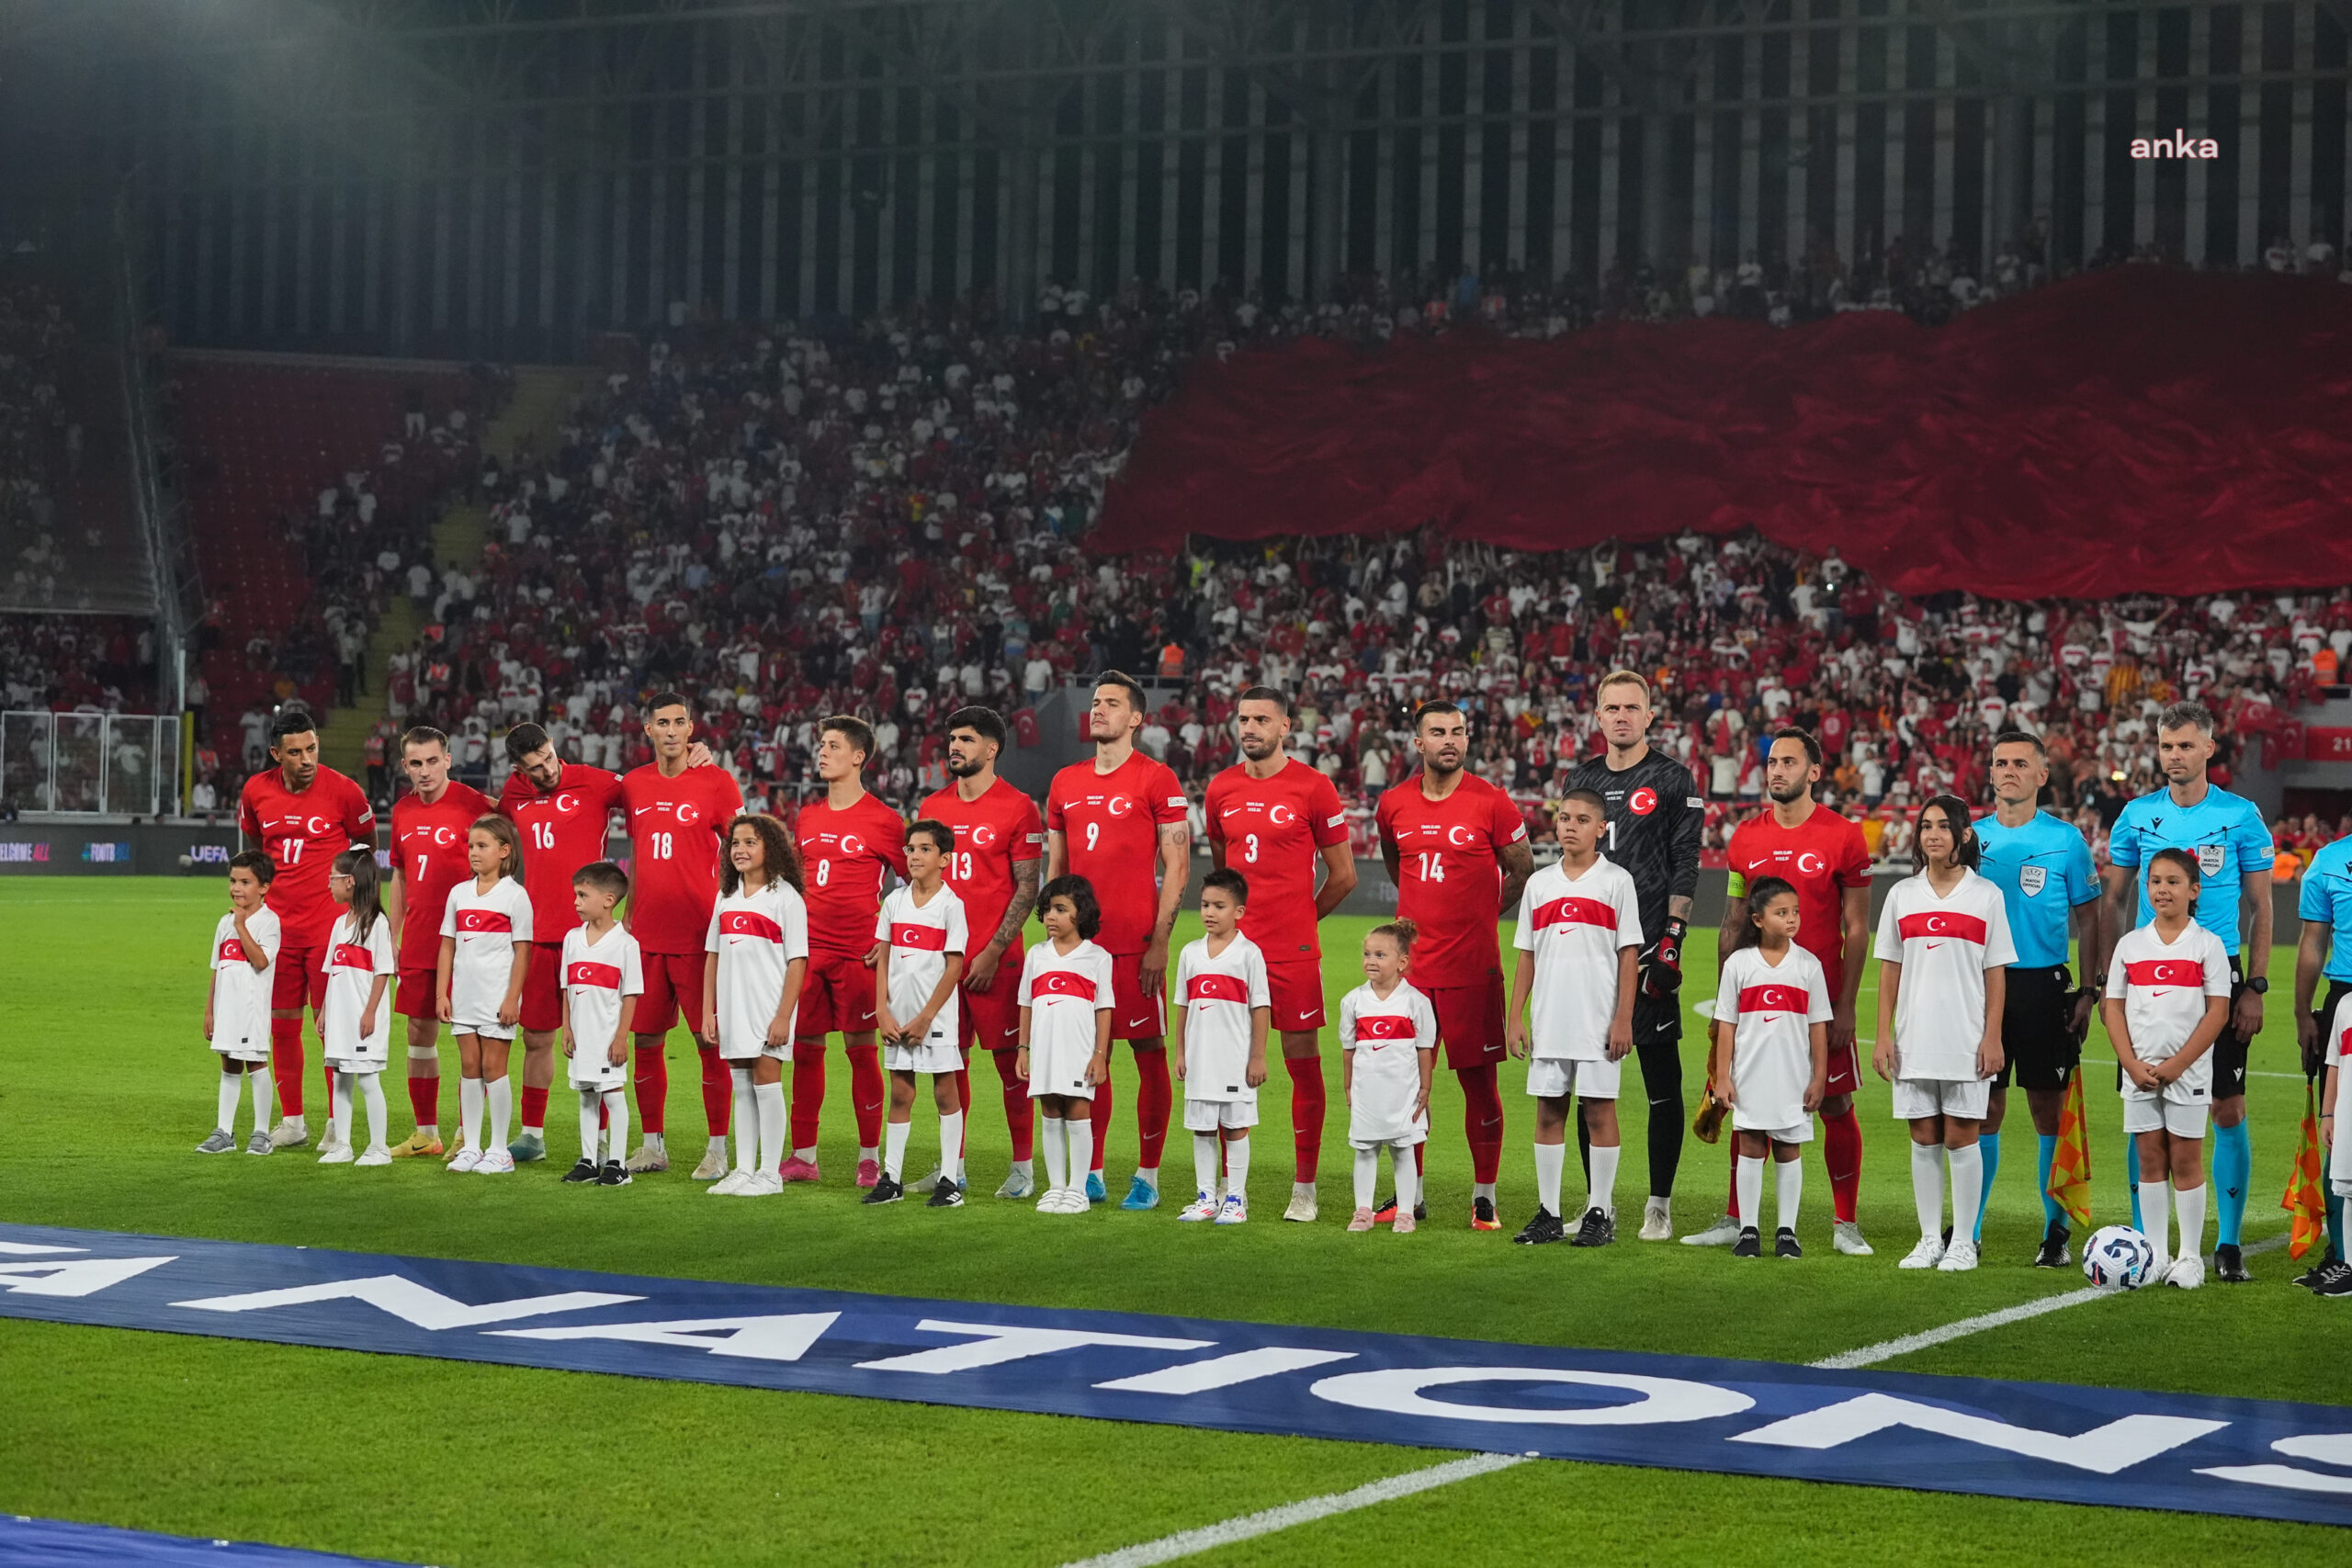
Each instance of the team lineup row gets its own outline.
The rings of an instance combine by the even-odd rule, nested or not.
[[[1269,1043],[1290,1074],[1296,1168],[1286,1218],[1313,1220],[1325,1109],[1318,1039],[1326,1021],[1317,923],[1353,889],[1343,811],[1329,780],[1287,757],[1288,702],[1257,687],[1238,704],[1238,762],[1211,783],[1204,802],[1212,863],[1238,874],[1201,898],[1205,936],[1170,967],[1169,945],[1191,858],[1184,795],[1166,768],[1135,748],[1143,694],[1125,676],[1104,674],[1092,693],[1093,758],[1055,776],[1044,810],[994,773],[1005,728],[987,708],[948,716],[950,784],[922,804],[915,829],[858,784],[873,738],[854,717],[824,720],[816,764],[829,794],[784,825],[744,816],[733,781],[699,754],[686,700],[664,694],[646,705],[653,762],[623,777],[562,761],[536,726],[512,733],[515,772],[497,804],[449,778],[447,739],[426,728],[402,738],[410,791],[393,807],[385,954],[360,972],[396,980],[417,1132],[383,1157],[439,1154],[437,1025],[457,1029],[464,1074],[457,1168],[498,1172],[539,1156],[560,1038],[583,1096],[583,1149],[611,1153],[577,1179],[665,1169],[663,1039],[682,1016],[699,1039],[710,1144],[695,1175],[747,1194],[813,1179],[827,1034],[844,1036],[868,1201],[926,1187],[943,1206],[958,1202],[971,1046],[995,1057],[1015,1160],[999,1196],[1030,1196],[1036,1100],[1047,1120],[1047,1209],[1107,1200],[1101,1158],[1113,1120],[1107,1071],[1056,1078],[1023,1044],[1073,992],[1038,1007],[1035,981],[1084,948],[1102,958],[1093,1023],[1136,1053],[1139,1159],[1123,1207],[1152,1208],[1186,1033],[1251,1042],[1230,1103],[1183,1079],[1203,1206],[1226,1218],[1215,1170],[1238,1200]],[[2269,838],[2250,805],[2205,781],[2211,718],[2187,704],[2160,725],[2168,783],[2118,820],[2103,890],[2079,833],[2034,807],[2046,772],[2034,737],[2003,735],[1993,757],[1996,812],[1976,823],[1950,797],[1921,808],[1923,867],[1881,914],[1879,1066],[1910,1130],[1923,1239],[1905,1264],[1971,1268],[2010,1077],[2024,1086],[2041,1145],[2047,1227],[2037,1263],[2064,1264],[2069,1233],[2048,1177],[2062,1108],[2099,993],[2132,1096],[2176,1099],[2216,1125],[2220,1276],[2243,1280],[2245,1057],[2267,991]],[[1621,671],[1595,694],[1605,751],[1579,766],[1558,821],[1562,860],[1537,872],[1520,813],[1501,792],[1466,771],[1468,719],[1449,703],[1425,704],[1415,719],[1420,771],[1380,798],[1376,822],[1402,919],[1366,947],[1367,984],[1340,1009],[1354,1135],[1362,1046],[1348,1004],[1407,995],[1464,1089],[1475,1227],[1493,1230],[1504,1121],[1496,1068],[1506,1053],[1532,1055],[1539,1212],[1520,1240],[1565,1236],[1559,1186],[1572,1108],[1591,1184],[1577,1241],[1613,1239],[1618,1062],[1637,1056],[1650,1103],[1645,1239],[1666,1239],[1683,1132],[1679,982],[1704,812],[1686,769],[1647,747],[1647,682]],[[1823,758],[1812,736],[1787,730],[1767,754],[1769,810],[1737,829],[1702,1129],[1728,1110],[1738,1142],[1726,1218],[1683,1240],[1755,1251],[1762,1164],[1777,1145],[1785,1217],[1793,1218],[1794,1145],[1821,1123],[1839,1251],[1868,1252],[1854,1209],[1860,1150],[1854,1000],[1870,947],[1867,852],[1858,826],[1811,799]],[[310,720],[290,711],[273,726],[274,769],[247,782],[240,818],[277,874],[254,898],[281,922],[263,1028],[283,1119],[264,1143],[302,1145],[300,1009],[322,1007],[357,910],[328,862],[375,836],[365,797],[318,761]],[[2149,928],[2169,933],[2156,852],[2169,848],[2189,867],[2191,922],[2219,948],[2225,998],[2185,1031],[2132,1010],[2144,989],[2125,950]],[[582,1083],[573,972],[627,965],[566,954],[583,928],[606,943],[620,869],[602,862],[611,811],[625,814],[631,843],[626,938],[641,986],[593,1054],[607,1087]],[[2142,1128],[2129,1102],[2142,1179],[2179,1190],[2183,1260],[2199,1257],[2204,1189],[2186,1125]],[[938,1177],[902,1183],[904,1126],[922,1072],[951,1133]],[[2324,964],[2333,1011],[2352,983],[2352,942],[2313,943],[2297,980],[2307,1071],[2321,1066],[2319,1021],[2307,1005]],[[1818,967],[1821,1009],[1747,1010],[1744,991],[1804,988],[1779,970],[1784,945]],[[963,946],[898,948],[892,913],[954,909]],[[623,1162],[620,1074],[632,1059],[644,1142]],[[521,1134],[509,1144],[508,1041],[523,1036]],[[1522,957],[1506,1001],[1498,928],[1514,913]],[[806,954],[791,953],[790,921],[729,900],[791,898]],[[1772,1019],[1801,1021],[1777,1048],[1742,1040]],[[349,1159],[345,1093],[322,1157]],[[2317,927],[2352,922],[2352,878]],[[1734,965],[1760,964],[1779,978],[1736,988]],[[774,936],[720,930],[728,914],[774,926]],[[503,935],[505,946],[476,964],[469,939]],[[2087,984],[2075,987],[2066,963],[2076,940]],[[1033,910],[1048,939],[1023,946]]]

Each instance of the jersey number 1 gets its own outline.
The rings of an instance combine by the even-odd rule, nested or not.
[[[1435,852],[1420,852],[1418,856],[1419,879],[1428,882],[1442,882],[1445,878],[1442,854]]]

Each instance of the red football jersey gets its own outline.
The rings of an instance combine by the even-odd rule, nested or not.
[[[628,927],[645,953],[701,954],[718,895],[720,857],[729,820],[742,807],[741,792],[731,776],[719,767],[686,768],[675,777],[663,777],[654,763],[632,769],[620,782],[621,798],[628,814],[632,850]]]
[[[1261,948],[1270,964],[1319,956],[1315,896],[1321,849],[1348,840],[1346,812],[1329,777],[1293,758],[1270,780],[1254,780],[1241,764],[1222,772],[1209,784],[1204,799],[1207,837],[1224,846],[1224,863],[1248,880],[1250,893],[1241,931]]]
[[[1374,813],[1382,841],[1398,850],[1398,917],[1414,920],[1419,928],[1409,977],[1420,988],[1476,985],[1500,970],[1498,934],[1502,877],[1500,850],[1526,839],[1525,823],[1517,807],[1500,788],[1466,772],[1442,801],[1427,797],[1419,773],[1384,792]]]
[[[1833,1004],[1843,996],[1842,891],[1871,885],[1871,856],[1860,824],[1817,804],[1806,819],[1794,829],[1781,829],[1769,809],[1736,828],[1727,850],[1730,897],[1745,897],[1747,886],[1763,874],[1779,877],[1793,885],[1799,896],[1800,925],[1796,942],[1820,961]]]
[[[515,823],[525,846],[526,887],[532,904],[534,942],[559,943],[579,923],[571,880],[582,867],[605,858],[609,814],[621,800],[620,776],[600,768],[568,761],[562,767],[556,791],[542,794],[519,769],[509,774],[498,807]]]
[[[397,944],[401,962],[411,968],[426,968],[437,962],[443,914],[449,890],[472,876],[468,856],[468,831],[473,821],[495,809],[487,796],[467,784],[450,779],[440,797],[427,806],[413,791],[397,797],[391,809],[391,852],[395,873],[401,877],[404,913]]]
[[[952,784],[923,800],[916,817],[945,823],[955,832],[956,846],[947,863],[944,879],[963,900],[974,950],[992,939],[1014,894],[1016,863],[1039,861],[1044,853],[1044,829],[1036,807],[1026,795],[1000,777],[978,799],[966,803]]]
[[[1089,879],[1102,910],[1102,927],[1095,942],[1114,956],[1142,953],[1148,944],[1159,909],[1159,828],[1186,820],[1187,801],[1173,772],[1138,750],[1111,773],[1099,773],[1092,761],[1079,762],[1057,772],[1049,787],[1046,815],[1046,830],[1065,834],[1066,871]]]
[[[837,810],[820,798],[799,807],[794,825],[802,862],[809,952],[813,955],[860,955],[875,946],[876,918],[881,904],[886,869],[904,881],[907,872],[903,843],[906,822],[879,797],[865,792],[851,807]]]
[[[362,846],[373,852],[375,821],[372,807],[357,783],[323,764],[308,788],[298,793],[286,787],[281,771],[274,767],[248,778],[242,791],[239,817],[240,830],[257,840],[275,864],[277,875],[268,891],[266,905],[279,917],[285,948],[297,951],[324,945],[342,909],[331,900],[327,886],[334,857],[348,847]]]

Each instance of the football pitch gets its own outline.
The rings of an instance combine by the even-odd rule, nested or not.
[[[821,1152],[826,1181],[756,1203],[712,1201],[686,1177],[703,1126],[692,1043],[673,1034],[669,1119],[680,1168],[615,1192],[559,1186],[577,1139],[560,1087],[550,1112],[550,1160],[500,1182],[450,1179],[435,1161],[320,1168],[314,1151],[199,1159],[217,1074],[198,1033],[207,937],[223,896],[212,879],[57,879],[0,883],[0,1221],[856,1292],[1806,1363],[2075,1290],[2081,1275],[2030,1268],[2041,1224],[2031,1127],[2018,1094],[1976,1273],[1898,1272],[1914,1234],[1907,1160],[1884,1085],[1865,1072],[1862,1221],[1877,1257],[1837,1256],[1817,1143],[1808,1150],[1802,1261],[1735,1263],[1723,1250],[1634,1242],[1645,1180],[1639,1111],[1628,1116],[1619,1245],[1593,1252],[1508,1244],[1534,1204],[1523,1068],[1505,1066],[1504,1235],[1471,1232],[1459,1095],[1439,1072],[1428,1168],[1431,1220],[1414,1236],[1346,1234],[1351,1177],[1335,1046],[1317,1226],[1280,1223],[1290,1168],[1286,1077],[1276,1065],[1262,1093],[1250,1224],[1225,1230],[1107,1207],[1067,1222],[989,1199],[1008,1157],[992,1068],[976,1068],[967,1207],[859,1206],[846,1067],[834,1051]],[[0,1511],[439,1564],[1067,1563],[1430,1467],[1460,1453],[475,1364],[0,1318]],[[2245,1562],[2324,1561],[2344,1547],[2338,1529],[1546,1460],[1208,1549],[1187,1562],[1317,1564],[1380,1561],[1746,1562],[1789,1551],[1833,1562],[2011,1562],[2223,1556]],[[2352,1317],[2287,1283],[2299,1268],[2275,1248],[2252,1259],[2256,1284],[2112,1296],[1945,1340],[1880,1363],[1894,1370],[2352,1404]],[[2281,946],[2249,1094],[2255,1149],[2248,1247],[2284,1232],[2278,1205],[2304,1099],[2286,998],[2294,951]],[[2086,1047],[2096,1224],[2128,1221],[2118,1105],[2102,1034]],[[1725,1152],[1691,1142],[1674,1209],[1679,1232],[1700,1228],[1723,1207]],[[1107,1174],[1117,1195],[1135,1159],[1133,1069],[1124,1058]],[[1353,986],[1362,919],[1326,922],[1328,997]],[[1692,933],[1686,1008],[1713,991],[1713,933]],[[937,1124],[920,1095],[909,1168],[928,1169]],[[1702,1020],[1685,1028],[1686,1086],[1700,1082]],[[1179,1129],[1165,1162],[1172,1189],[1189,1179],[1189,1150]],[[444,1041],[444,1119],[455,1119],[455,1051]],[[407,1127],[405,1097],[387,1081],[395,1137]],[[322,1125],[315,1041],[304,1086]]]

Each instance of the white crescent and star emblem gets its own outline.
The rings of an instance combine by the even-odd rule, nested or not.
[[[1267,812],[1269,824],[1280,826],[1296,818],[1296,813],[1287,803],[1275,803]]]
[[[330,831],[333,826],[329,819],[320,817],[312,817],[304,821],[303,826],[307,832],[314,836],[323,835]]]
[[[456,843],[458,840],[455,829],[445,826],[433,829],[433,841],[437,845],[447,845]]]
[[[1633,791],[1626,800],[1627,808],[1635,815],[1646,816],[1655,810],[1658,803],[1658,797],[1656,792],[1648,786],[1642,786]]]
[[[696,819],[696,810],[691,802],[679,802],[674,808],[676,819],[682,826],[690,824]]]
[[[1467,826],[1456,824],[1445,829],[1446,842],[1455,847],[1473,847],[1476,841],[1475,834]]]
[[[553,803],[555,811],[560,815],[570,815],[580,809],[581,802],[577,795],[570,793],[564,793],[558,795]]]
[[[1805,874],[1817,874],[1826,870],[1826,863],[1816,854],[1811,852],[1805,852],[1798,856],[1796,862],[1797,870]]]
[[[1130,797],[1120,795],[1114,795],[1109,798],[1105,806],[1106,815],[1114,818],[1123,817],[1134,804]]]
[[[1945,931],[1944,917],[1940,915],[1932,915],[1927,921],[1926,928],[1929,932],[1939,935]]]
[[[863,853],[865,849],[862,840],[854,835],[842,835],[840,840],[840,850],[844,856],[855,856]]]
[[[969,841],[976,848],[983,848],[994,841],[996,835],[993,827],[988,824],[978,824],[969,829]]]

